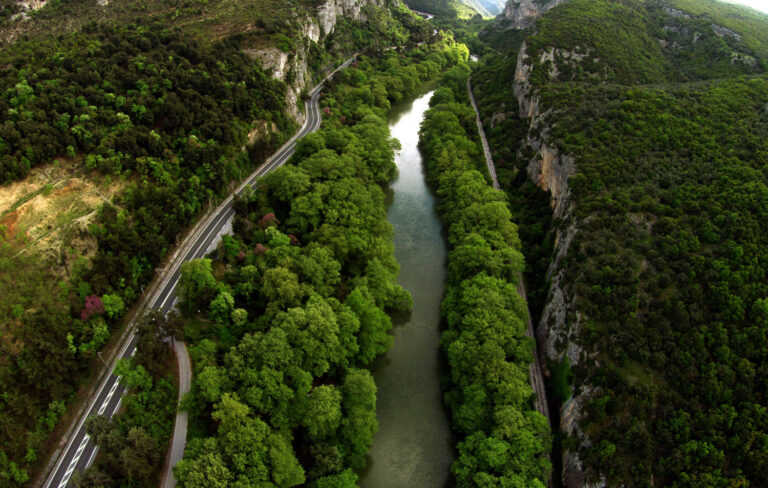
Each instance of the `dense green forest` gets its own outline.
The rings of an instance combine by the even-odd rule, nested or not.
[[[278,39],[283,32],[270,27],[287,13],[276,4],[256,36],[236,34],[202,42],[196,30],[171,28],[137,13],[121,3],[104,13],[118,18],[82,24],[81,29],[53,37],[35,29],[54,18],[71,19],[81,6],[80,2],[64,2],[41,9],[29,23],[29,40],[20,40],[0,51],[0,177],[4,183],[24,177],[30,169],[68,161],[77,167],[79,177],[112,180],[122,190],[90,216],[87,225],[67,230],[63,248],[52,257],[33,250],[23,254],[25,238],[13,228],[14,207],[0,217],[0,284],[4,298],[0,306],[0,351],[0,479],[12,486],[26,483],[46,446],[47,437],[89,373],[103,367],[96,355],[134,303],[176,241],[210,204],[223,196],[293,132],[297,124],[285,114],[285,84],[270,77],[243,51],[264,39]],[[401,9],[366,9],[368,21],[364,24],[342,18],[323,46],[307,41],[309,66],[318,74],[350,52],[381,46],[416,44],[432,34],[425,24]],[[90,241],[93,251],[86,256],[79,256],[69,241]],[[252,127],[271,127],[243,150]],[[132,13],[128,22],[119,22],[122,7]],[[190,15],[205,15],[212,5]],[[293,20],[285,29],[299,28]]]
[[[321,101],[324,117],[321,130],[300,140],[291,162],[261,179],[254,190],[235,202],[234,236],[225,236],[217,252],[210,258],[186,263],[182,270],[182,308],[192,316],[185,330],[196,372],[191,393],[183,403],[191,414],[190,437],[184,458],[174,470],[181,486],[196,487],[239,485],[353,487],[377,428],[375,412],[376,388],[367,366],[392,346],[390,312],[408,310],[412,304],[409,294],[394,282],[398,268],[391,239],[392,229],[386,219],[386,189],[395,172],[394,153],[397,144],[389,135],[385,117],[392,105],[414,94],[422,83],[468,57],[466,48],[445,37],[401,54],[393,50],[379,57],[363,57],[333,80]]]
[[[446,401],[452,412],[452,426],[461,437],[458,447],[459,455],[452,468],[459,487],[498,486],[519,486],[544,487],[550,476],[550,431],[547,419],[534,409],[532,389],[528,379],[528,367],[533,359],[534,340],[526,336],[527,307],[517,288],[524,266],[520,241],[503,193],[492,189],[487,180],[487,168],[478,144],[474,110],[470,106],[466,89],[469,67],[465,64],[453,69],[444,76],[432,99],[420,132],[420,148],[424,156],[428,179],[439,197],[438,211],[446,224],[449,247],[448,280],[441,311],[447,328],[440,341],[450,367],[450,377]]]
[[[554,343],[559,358],[570,341],[583,351],[577,365],[550,363],[552,399],[561,405],[572,394],[588,396],[579,426],[588,443],[574,437],[563,441],[564,449],[579,451],[589,481],[604,477],[610,486],[764,486],[768,464],[768,417],[766,413],[766,325],[768,222],[768,85],[765,35],[768,16],[715,2],[659,1],[652,2],[573,0],[540,18],[533,33],[509,31],[506,46],[498,34],[488,39],[503,55],[485,57],[473,79],[502,184],[508,192],[529,264],[540,291],[532,302],[536,316],[545,303],[546,269],[551,261],[553,244],[573,224],[577,230],[558,269],[567,298],[565,323],[540,323],[551,334],[564,334]],[[549,222],[548,196],[530,182],[527,167],[538,151],[525,138],[539,139],[575,161],[576,173],[569,180],[571,210],[562,221]],[[525,39],[532,95],[538,98],[539,122],[521,119],[512,86],[519,49]]]

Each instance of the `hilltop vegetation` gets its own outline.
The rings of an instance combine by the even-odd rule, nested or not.
[[[431,31],[405,11],[366,6],[367,24],[341,18],[322,46],[307,38],[295,39],[318,2],[261,2],[236,16],[234,2],[211,2],[194,7],[156,2],[134,3],[117,1],[98,9],[90,2],[52,2],[25,22],[2,19],[7,46],[0,51],[0,177],[5,184],[25,177],[32,168],[41,172],[62,167],[72,168],[72,176],[99,183],[92,188],[112,188],[111,198],[79,214],[66,213],[54,220],[60,237],[55,248],[42,248],[17,224],[29,198],[42,199],[66,191],[50,184],[35,192],[14,197],[0,216],[0,293],[5,298],[0,306],[0,386],[0,479],[11,486],[23,485],[43,456],[46,438],[89,373],[103,366],[97,355],[180,236],[214,201],[223,196],[293,132],[297,124],[287,113],[284,93],[294,71],[289,71],[284,82],[275,79],[244,52],[259,46],[277,46],[286,50],[304,48],[310,72],[317,75],[352,51],[391,45],[413,45],[431,35]],[[15,27],[24,26],[26,40],[14,40]],[[54,38],[47,29],[56,21],[62,26]]]
[[[413,0],[405,2],[412,9],[434,14],[438,19],[469,19],[478,15],[490,15],[485,8],[476,1],[470,0]]]
[[[514,75],[522,39],[520,33],[510,32],[504,56],[489,56],[475,77],[478,96],[503,185],[509,191],[514,214],[519,215],[524,249],[539,288],[546,291],[545,271],[554,258],[553,247],[566,256],[556,262],[552,275],[566,299],[562,306],[541,294],[537,307],[546,306],[540,326],[550,356],[551,392],[555,402],[568,404],[579,426],[561,448],[579,452],[589,481],[605,477],[609,486],[762,486],[765,480],[768,427],[765,374],[768,369],[765,345],[768,256],[765,210],[768,196],[768,82],[764,35],[768,30],[768,16],[714,2],[651,2],[574,0],[539,19],[535,35],[525,36],[530,89],[524,96],[538,99],[534,120],[522,118],[509,81]],[[532,186],[529,162],[543,159],[528,138],[574,160],[575,174],[569,178],[568,210],[550,225],[551,212],[541,191]],[[547,171],[564,171],[562,162],[555,161]]]

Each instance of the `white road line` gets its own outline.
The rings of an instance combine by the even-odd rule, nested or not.
[[[86,467],[90,466],[99,449],[99,446],[97,445],[96,444],[91,455],[89,458],[87,464],[86,462]]]
[[[65,488],[80,458],[85,447],[90,439],[90,435],[86,434],[78,449],[63,478],[61,483],[59,484],[59,488]]]
[[[209,244],[210,235],[221,223],[223,217],[225,222],[234,216],[234,209],[230,206],[236,194],[238,197],[247,186],[252,186],[260,178],[286,162],[294,154],[296,141],[319,129],[322,123],[318,101],[319,93],[327,81],[344,68],[348,67],[357,55],[357,54],[338,67],[310,92],[311,98],[306,104],[308,117],[301,129],[247,178],[236,191],[224,200],[214,212],[208,216],[209,222],[192,239],[194,251],[193,256],[197,254],[201,246]],[[164,289],[168,288],[169,281],[184,262],[184,255],[180,255],[164,278],[155,292],[155,296],[149,303],[148,308],[161,309],[173,293],[177,282],[172,283],[170,290],[163,294]],[[107,387],[113,381],[110,392],[99,410],[99,414],[103,414],[119,383],[119,377],[114,379],[114,366],[107,374],[94,398],[98,398]],[[66,453],[70,451],[75,438],[82,428],[89,415],[83,415],[67,447],[62,453],[44,486],[50,486],[66,457]],[[76,452],[76,456],[69,465],[64,477],[58,487],[65,488],[90,437],[88,433]],[[121,347],[117,358],[125,357],[127,349],[136,339],[136,334],[132,333]],[[123,398],[122,394],[111,416],[119,410]],[[89,466],[98,448],[97,445],[85,466]],[[195,247],[194,242],[204,235],[203,240]],[[174,297],[171,308],[176,305],[179,297]],[[162,303],[157,307],[157,301],[163,297]],[[135,346],[130,356],[134,356],[136,352]],[[189,257],[191,248],[184,254]]]
[[[207,245],[212,233],[216,232],[219,222],[220,224],[221,215],[219,215],[216,220],[214,220],[212,225],[208,228],[204,238],[198,245],[194,247],[194,251],[192,254],[192,258],[194,258],[202,247]],[[173,291],[175,288],[175,283],[167,293],[157,309],[162,309],[169,298],[173,295]],[[180,269],[181,265],[189,260],[182,257],[177,268],[176,265],[170,273],[175,273],[177,269]],[[224,212],[224,215],[229,214],[228,210]]]
[[[120,377],[119,376],[104,401],[98,412],[98,415],[102,415],[104,411],[108,405],[115,391],[119,385],[119,383]]]

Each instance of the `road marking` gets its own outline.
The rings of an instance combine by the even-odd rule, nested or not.
[[[349,66],[359,53],[354,56],[338,67],[333,72],[310,91],[310,101],[306,102],[308,116],[302,128],[247,178],[236,191],[225,199],[214,212],[205,219],[211,219],[207,225],[196,232],[196,240],[193,233],[192,244],[184,255],[189,256],[189,251],[195,248],[194,257],[202,245],[209,244],[210,234],[221,224],[234,216],[234,210],[231,205],[235,195],[240,196],[247,186],[252,187],[256,180],[284,164],[295,153],[295,143],[305,136],[318,130],[322,124],[322,118],[318,104],[319,96],[325,82],[332,78],[336,73]],[[148,308],[162,308],[173,293],[178,281],[169,282],[185,260],[181,254],[173,263],[155,292],[153,299],[148,302]],[[74,440],[89,416],[84,414],[67,447],[60,456],[45,485],[50,487],[67,454],[71,450]],[[95,397],[96,398],[113,382],[108,397],[99,409],[99,414],[103,414],[119,383],[120,377],[114,378],[114,367],[103,381]],[[87,433],[76,453],[76,456],[69,465],[64,477],[58,487],[65,488],[77,464],[90,437]],[[136,334],[132,332],[119,351],[118,357],[125,357],[125,352],[136,339]],[[85,466],[89,466],[98,449],[97,445]],[[111,416],[118,411],[123,399],[122,394]],[[196,247],[194,243],[204,235],[203,240]],[[171,308],[177,303],[179,297],[174,297]],[[135,346],[129,357],[136,355]],[[159,299],[163,298],[162,303],[157,307]]]
[[[97,444],[94,448],[92,453],[87,463],[86,462],[86,467],[91,465],[92,462],[99,449],[99,447]]]
[[[63,488],[67,485],[76,466],[87,444],[90,439],[90,435],[86,434],[76,452],[75,456],[69,466],[61,482],[58,486],[59,488]]]
[[[102,415],[111,400],[113,395],[119,384],[119,381],[121,377],[118,377],[116,382],[115,382],[98,412],[98,415]]]

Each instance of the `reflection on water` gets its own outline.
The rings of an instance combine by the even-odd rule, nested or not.
[[[388,211],[388,219],[393,226],[396,257],[401,266],[398,282],[412,293],[415,307],[409,316],[396,318],[393,349],[372,366],[378,391],[377,416],[380,425],[369,456],[369,465],[361,475],[361,487],[366,488],[442,488],[450,484],[450,466],[454,458],[454,441],[439,385],[442,370],[439,348],[440,305],[446,273],[446,246],[440,232],[441,226],[434,208],[434,199],[427,186],[423,173],[421,156],[417,147],[419,126],[428,107],[431,92],[395,110],[390,122],[391,135],[400,141],[402,148],[397,155],[398,177],[393,186],[393,199]]]

